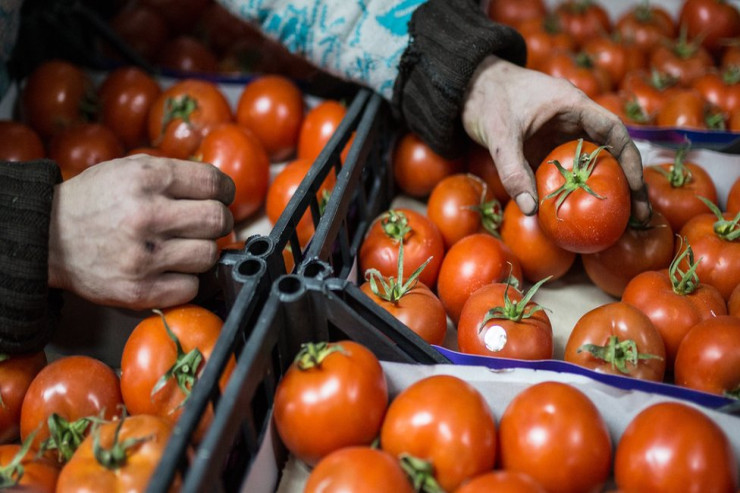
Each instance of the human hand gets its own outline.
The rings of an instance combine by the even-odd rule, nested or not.
[[[473,140],[489,149],[504,187],[524,214],[531,215],[537,211],[538,199],[533,171],[552,149],[566,141],[583,138],[605,146],[621,165],[629,184],[632,196],[632,216],[639,221],[647,221],[651,213],[646,188],[643,180],[641,156],[624,125],[618,117],[594,102],[568,81],[518,66],[492,55],[488,57],[479,65],[469,85],[462,113],[463,127]]]
[[[49,285],[71,291],[95,303],[134,309],[161,308],[187,302],[196,296],[198,289],[198,274],[206,271],[217,261],[219,252],[215,240],[233,229],[233,218],[227,206],[233,200],[235,188],[232,180],[211,164],[141,155],[136,155],[101,163],[56,186],[52,207],[49,244]]]

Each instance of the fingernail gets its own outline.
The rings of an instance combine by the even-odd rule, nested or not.
[[[536,203],[533,197],[528,193],[524,192],[519,194],[515,197],[515,201],[522,213],[526,215],[531,215],[535,212],[536,208]]]

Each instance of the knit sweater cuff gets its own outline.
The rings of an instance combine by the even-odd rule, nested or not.
[[[409,24],[410,43],[400,61],[399,74],[395,83],[392,103],[395,112],[405,120],[409,128],[441,156],[449,158],[455,157],[462,152],[465,139],[465,135],[460,116],[464,97],[470,80],[479,63],[487,56],[492,54],[522,66],[526,63],[526,45],[521,35],[511,27],[495,23],[489,19],[474,0],[429,0],[420,6],[414,13]]]
[[[61,306],[61,293],[48,289],[48,252],[49,228],[54,186],[61,181],[61,174],[56,164],[48,159],[22,163],[0,162],[0,353],[16,353],[41,350],[49,339],[58,317]]]

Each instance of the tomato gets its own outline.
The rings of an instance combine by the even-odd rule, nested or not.
[[[532,385],[519,392],[509,404],[502,415],[499,429],[501,458],[500,462],[502,469],[526,473],[550,492],[583,492],[594,491],[604,485],[610,474],[612,457],[612,444],[608,429],[598,409],[585,394],[572,385],[551,381]]]
[[[662,337],[646,314],[629,304],[622,302],[615,302],[599,306],[582,315],[572,329],[565,347],[564,360],[599,372],[659,382],[663,381],[665,370],[665,349]]]
[[[648,117],[648,121],[653,122],[664,105],[666,100],[678,91],[677,80],[671,76],[654,69],[649,72],[642,70],[633,70],[626,73],[620,88],[626,95],[629,100],[635,100],[645,111]]]
[[[555,7],[555,13],[559,18],[562,26],[565,31],[571,35],[577,46],[581,46],[590,39],[606,33],[610,33],[612,28],[611,20],[607,11],[597,2],[589,0],[585,1],[577,0],[564,0]]]
[[[457,324],[464,305],[470,295],[482,286],[495,282],[501,282],[512,276],[521,284],[523,278],[521,266],[510,248],[501,240],[485,233],[477,233],[463,238],[452,246],[443,259],[439,274],[437,285],[438,295],[452,321]]]
[[[433,471],[433,478],[444,491],[453,491],[466,480],[493,469],[496,457],[497,435],[495,417],[481,393],[472,385],[457,377],[450,375],[435,375],[418,380],[401,391],[390,404],[380,433],[380,444],[382,449],[397,457],[406,454],[417,460],[428,462]]]
[[[164,310],[159,314],[154,314],[140,321],[129,336],[124,346],[121,361],[121,390],[126,407],[131,414],[150,414],[160,416],[174,423],[178,420],[192,388],[210,357],[221,330],[223,322],[217,315],[206,309],[195,305],[182,305]],[[201,440],[213,418],[213,410],[209,404],[191,438],[195,443]],[[219,380],[219,386],[222,392],[235,366],[233,355],[227,362]]]
[[[154,147],[143,146],[141,147],[134,148],[126,152],[126,156],[130,156],[138,154],[144,154],[157,157],[168,157],[162,149]]]
[[[55,493],[59,473],[59,466],[46,457],[38,457],[32,450],[28,450],[24,453],[20,444],[5,444],[0,446],[0,484],[9,491],[31,491],[35,493]],[[20,454],[21,459],[17,465],[12,465]]]
[[[94,165],[123,156],[125,152],[123,145],[112,130],[100,123],[82,123],[65,129],[55,134],[52,138],[49,145],[49,158],[57,162],[61,170],[62,175],[65,180],[70,179]]]
[[[493,491],[516,493],[546,493],[545,489],[529,476],[519,472],[499,470],[482,474],[464,483],[453,493],[487,493]]]
[[[650,65],[660,72],[668,74],[676,78],[679,84],[685,87],[689,87],[693,81],[707,72],[714,64],[711,55],[695,41],[688,41],[686,36],[682,36],[668,44],[658,44],[649,55]]]
[[[517,27],[524,21],[541,19],[545,16],[547,9],[543,0],[520,0],[516,2],[512,2],[505,0],[491,0],[488,4],[487,12],[490,19],[496,22]]]
[[[43,140],[47,140],[55,133],[70,126],[91,120],[95,117],[96,95],[92,79],[78,66],[66,61],[53,59],[43,62],[35,68],[28,77],[20,95],[20,112],[22,120],[35,130]]]
[[[732,292],[728,301],[728,314],[731,315],[740,317],[740,283]]]
[[[740,317],[725,315],[702,321],[692,327],[681,342],[676,356],[674,381],[677,385],[697,390],[738,398],[740,394]]]
[[[740,67],[740,44],[736,43],[729,43],[725,48],[722,54],[720,62],[720,66],[722,70],[727,70],[733,67]]]
[[[688,37],[701,39],[701,44],[713,53],[719,53],[728,39],[740,36],[740,13],[735,5],[724,0],[685,0],[682,4],[678,20],[679,25],[685,25]]]
[[[203,74],[214,73],[218,71],[218,61],[214,53],[202,42],[196,38],[190,35],[180,35],[168,40],[161,48],[157,60],[161,67],[188,74],[197,73]]]
[[[628,222],[630,211],[630,193],[626,178],[616,159],[604,148],[582,139],[565,143],[553,149],[538,168],[535,175],[540,203],[538,211],[538,220],[543,232],[560,248],[577,253],[594,253],[605,249],[614,244],[623,233]]]
[[[252,80],[245,86],[238,100],[236,112],[236,120],[238,124],[248,127],[253,131],[265,148],[271,161],[282,161],[295,154],[303,116],[303,94],[297,85],[288,78],[278,75],[265,75]]]
[[[162,417],[144,414],[142,415],[128,416],[120,420],[106,423],[96,427],[80,446],[77,452],[60,472],[56,493],[71,493],[83,491],[145,491],[152,476],[162,457],[173,428],[170,421]],[[124,452],[120,455],[110,453],[116,447]],[[102,450],[103,461],[98,456],[98,445]],[[173,489],[177,489],[179,483],[176,479]]]
[[[107,75],[98,89],[101,108],[101,122],[113,131],[127,149],[129,149],[148,144],[147,121],[149,110],[153,103],[161,92],[158,82],[152,77],[141,69],[134,66],[126,66],[114,70]]]
[[[229,207],[234,217],[234,222],[239,222],[252,215],[262,207],[266,199],[270,176],[269,161],[264,148],[250,130],[233,123],[222,123],[214,128],[203,138],[193,156],[200,161],[211,163],[233,179],[236,189],[234,200]]]
[[[166,21],[172,32],[177,33],[182,33],[191,31],[193,27],[201,16],[206,8],[209,4],[209,0],[141,0],[139,3],[150,7],[156,10]]]
[[[306,112],[300,126],[298,137],[296,156],[300,159],[305,159],[313,162],[319,155],[337,129],[346,114],[347,110],[346,106],[338,101],[328,99],[321,102]]]
[[[53,456],[61,462],[67,461],[89,430],[90,418],[98,418],[111,419],[120,415],[123,403],[118,375],[109,366],[91,356],[74,356],[62,357],[48,364],[35,377],[28,388],[22,404],[20,433],[23,440],[27,439],[34,431],[38,430],[33,440],[32,449],[39,450],[41,444],[49,439],[49,444]],[[57,426],[53,433],[48,426],[52,415],[57,415],[59,419],[53,420]]]
[[[151,144],[162,149],[169,157],[187,159],[195,152],[203,137],[213,127],[218,124],[232,121],[232,112],[226,97],[214,83],[198,79],[185,79],[177,82],[162,92],[152,105],[148,118],[148,131]]]
[[[0,120],[0,160],[21,162],[44,158],[46,153],[43,143],[38,133],[29,126],[19,121],[5,120]]]
[[[116,14],[109,22],[111,28],[127,45],[133,51],[149,62],[154,62],[159,54],[162,46],[170,39],[170,29],[162,15],[156,10],[146,5],[138,3],[129,3]],[[108,46],[105,52],[111,52],[110,57],[115,58],[122,58],[119,52]]]
[[[653,48],[665,41],[673,39],[676,35],[676,26],[671,14],[662,7],[647,3],[640,3],[625,11],[617,21],[615,25],[615,32],[619,34],[623,40],[636,45],[645,53],[651,52]]]
[[[588,55],[582,52],[577,54],[570,52],[560,51],[551,53],[547,60],[543,61],[541,67],[541,71],[552,76],[565,79],[569,81],[591,98],[610,90],[612,83],[608,73],[605,69],[595,64],[594,60]]]
[[[366,493],[386,492],[413,493],[412,485],[397,459],[385,451],[369,447],[350,446],[335,451],[323,458],[310,473],[304,488],[304,493],[339,493],[343,492]]]
[[[621,297],[625,287],[630,280],[638,274],[650,270],[658,270],[667,268],[670,264],[674,254],[674,241],[673,232],[667,220],[659,211],[654,209],[650,221],[646,224],[640,224],[631,220],[623,234],[615,244],[602,251],[580,256],[586,273],[590,280],[603,291],[617,298]]]
[[[651,123],[651,118],[647,111],[641,105],[637,98],[633,96],[631,97],[622,92],[617,93],[613,92],[608,92],[596,96],[592,99],[599,104],[618,116],[626,125],[645,125]]]
[[[737,214],[740,210],[740,177],[738,177],[731,186],[727,196],[725,211],[733,214]]]
[[[740,282],[740,216],[734,216],[730,213],[721,213],[717,208],[714,213],[700,214],[692,218],[681,228],[680,235],[693,249],[697,264],[696,273],[702,282],[714,286],[727,301],[732,291]]]
[[[364,273],[369,269],[376,269],[385,277],[395,276],[398,270],[399,244],[402,239],[404,248],[403,271],[409,275],[417,269],[431,257],[431,259],[419,276],[420,281],[432,289],[436,286],[439,270],[445,253],[443,239],[436,225],[425,215],[408,208],[400,208],[389,210],[379,215],[370,226],[360,247],[358,259],[360,272]]]
[[[678,233],[686,222],[693,217],[699,214],[710,212],[708,206],[698,198],[703,197],[716,204],[718,199],[716,188],[712,178],[702,165],[692,159],[688,159],[688,148],[683,147],[676,152],[673,162],[666,162],[644,167],[644,180],[648,188],[649,199],[654,209],[662,214],[668,221],[674,233]]]
[[[508,283],[493,283],[484,286],[473,292],[464,304],[457,327],[458,343],[459,350],[464,353],[498,357],[530,360],[551,359],[553,355],[553,333],[550,319],[542,307],[531,301],[540,284],[536,284],[525,294]]]
[[[656,125],[664,127],[674,127],[703,130],[707,129],[722,130],[726,127],[723,114],[705,101],[699,92],[693,89],[688,89],[671,95],[666,101],[656,117]]]
[[[524,39],[527,47],[527,61],[526,66],[531,69],[540,70],[544,61],[555,51],[575,51],[575,43],[569,34],[564,32],[557,16],[551,15],[546,15],[548,16],[529,19],[518,24],[517,29]],[[499,3],[510,5],[517,5],[517,2],[512,2],[500,1]]]
[[[679,268],[683,258],[692,256],[690,246],[675,258],[669,268],[657,271],[648,271],[638,274],[627,284],[622,295],[622,301],[638,308],[648,316],[662,336],[666,351],[666,372],[672,371],[676,354],[681,341],[691,327],[700,321],[727,313],[727,308],[720,292],[713,286],[700,282],[698,276],[689,270]]]
[[[445,177],[456,173],[462,170],[464,166],[463,159],[446,159],[436,153],[414,133],[405,133],[397,143],[393,152],[392,162],[395,181],[401,192],[414,197],[420,198],[427,197],[431,192],[435,185]]]
[[[740,132],[740,110],[735,110],[729,115],[727,126],[729,131],[734,132]]]
[[[21,407],[25,394],[33,379],[47,363],[46,355],[42,350],[33,353],[13,355],[0,355],[0,444],[12,443],[20,437]]]
[[[245,21],[233,14],[221,4],[214,2],[205,7],[194,30],[198,37],[217,54],[221,57],[234,45],[242,41],[247,41],[254,45],[258,43],[260,37],[257,30],[249,26]]]
[[[313,162],[307,159],[297,159],[288,163],[269,184],[266,197],[266,214],[272,225],[276,223],[312,166]],[[301,246],[307,245],[315,230],[310,207],[303,215],[295,227],[298,240]],[[333,168],[321,184],[316,195],[321,209],[327,200],[336,182],[336,175]]]
[[[510,197],[504,187],[494,162],[488,149],[476,143],[471,142],[466,155],[466,168],[467,172],[481,178],[486,184],[496,200],[497,200],[503,205],[509,202]]]
[[[273,417],[279,435],[288,450],[297,458],[313,466],[330,453],[347,446],[369,445],[377,436],[384,418],[389,397],[385,375],[378,359],[368,348],[352,341],[345,340],[333,343],[313,343],[305,344],[278,384],[275,394]]]
[[[436,225],[443,237],[446,250],[463,237],[480,232],[486,232],[497,235],[502,219],[502,211],[500,203],[496,200],[484,181],[475,175],[469,174],[455,174],[443,178],[433,189],[427,201],[427,216]]]
[[[692,82],[692,87],[698,91],[703,97],[707,101],[712,105],[727,114],[730,114],[740,108],[740,66],[722,72],[710,71],[699,77]]]
[[[520,263],[524,278],[534,283],[549,276],[553,280],[563,277],[569,271],[575,260],[576,254],[558,247],[541,231],[537,216],[525,216],[514,201],[509,201],[504,208],[503,219],[500,229],[501,238],[512,251]]]
[[[582,47],[582,51],[588,55],[594,65],[603,69],[608,73],[611,84],[611,88],[618,88],[628,69],[629,58],[630,54],[623,44],[611,37],[601,35],[588,40]]]
[[[680,402],[663,402],[646,407],[634,416],[622,434],[615,450],[614,475],[619,491],[647,491],[656,492],[695,491],[736,491],[738,486],[737,462],[727,436],[715,422],[696,408]]]

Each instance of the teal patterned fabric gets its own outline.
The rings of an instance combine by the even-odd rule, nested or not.
[[[0,99],[5,94],[10,84],[10,80],[7,70],[6,64],[12,52],[17,36],[20,19],[20,11],[23,0],[0,0]]]
[[[401,56],[408,44],[408,23],[413,13],[424,0],[348,0],[341,1],[320,0],[218,0],[222,5],[246,21],[259,24],[265,34],[279,41],[291,51],[305,57],[328,72],[372,88],[390,100]]]

